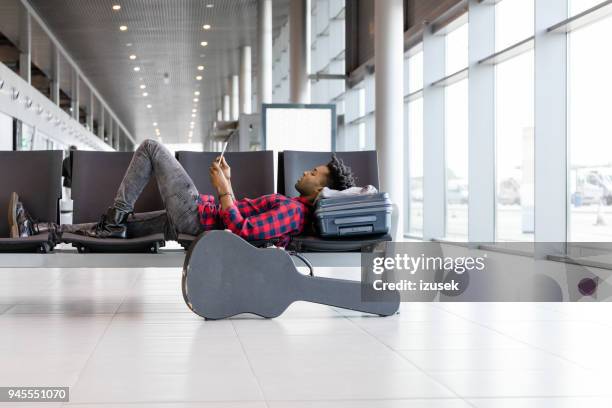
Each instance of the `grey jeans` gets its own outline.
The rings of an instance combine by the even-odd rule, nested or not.
[[[178,233],[197,235],[203,231],[200,223],[197,207],[197,199],[199,194],[192,180],[168,149],[161,144],[153,140],[145,140],[134,153],[133,157],[115,197],[113,205],[118,210],[130,213],[134,211],[134,204],[151,178],[155,177],[164,204],[165,210],[155,212],[135,214],[128,219],[128,237],[134,237],[149,235],[155,233],[164,233],[167,239],[175,239]],[[84,229],[90,229],[93,224],[76,224],[62,226],[63,232],[72,232]]]

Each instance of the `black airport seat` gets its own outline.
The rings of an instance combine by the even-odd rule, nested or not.
[[[391,240],[391,236],[387,234],[375,236],[332,238],[323,238],[319,236],[308,234],[293,236],[287,249],[299,252],[348,252],[371,251],[378,243]],[[294,186],[295,182],[302,176],[303,172],[311,169],[319,165],[328,163],[331,159],[331,152],[284,151],[280,153],[278,161],[279,165],[279,191],[292,198],[299,195]],[[336,152],[337,157],[343,160],[346,165],[350,166],[356,178],[358,186],[372,185],[378,189],[379,183],[377,157],[376,151],[355,151],[353,152]]]
[[[7,216],[10,196],[11,192],[17,192],[25,207],[34,219],[46,222],[58,222],[59,216],[59,201],[61,197],[61,183],[62,151],[1,151],[0,156],[0,252],[39,252],[46,253],[53,249],[54,245],[47,233],[25,238],[10,239]]]
[[[231,181],[237,199],[248,198],[254,198],[264,195],[274,193],[274,155],[272,151],[254,151],[250,152],[225,152],[225,158],[232,170]],[[219,156],[219,152],[193,152],[181,151],[176,153],[177,159],[192,179],[200,194],[209,194],[216,197],[217,193],[210,183],[209,174],[209,167],[213,160]],[[187,234],[180,234],[178,238],[179,243],[186,249],[198,238]],[[274,242],[266,241],[254,241],[250,243],[256,246],[265,246]]]
[[[108,152],[74,151],[73,156],[72,181],[73,224],[97,222],[112,204],[117,190],[120,184],[133,156],[133,152]],[[121,239],[101,239],[89,238],[78,234],[64,233],[63,240],[70,243],[81,252],[155,252],[166,244],[164,234],[154,234],[144,237]],[[135,205],[135,213],[149,212],[163,210],[164,206],[155,180],[153,178],[143,191]]]

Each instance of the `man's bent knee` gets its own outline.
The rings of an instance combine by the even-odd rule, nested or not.
[[[151,139],[146,139],[140,144],[139,148],[146,149],[152,148],[158,146],[159,144],[160,143],[155,140]]]

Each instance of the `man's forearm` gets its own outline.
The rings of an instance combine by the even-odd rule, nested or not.
[[[234,199],[235,197],[233,189],[231,182],[230,178],[229,180],[228,178],[228,186],[229,190],[228,193],[229,191]]]
[[[222,210],[225,211],[227,210],[233,205],[234,199],[232,194],[225,194],[221,193],[220,196],[220,201]]]
[[[222,210],[226,210],[231,207],[235,199],[233,190],[230,179],[227,182],[227,191],[218,191],[219,196],[219,200],[221,204]]]

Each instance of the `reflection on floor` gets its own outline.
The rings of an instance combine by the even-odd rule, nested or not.
[[[188,311],[181,297],[178,268],[88,269],[0,269],[0,386],[70,386],[71,403],[66,406],[85,407],[387,407],[612,407],[612,389],[608,383],[612,357],[612,307],[609,303],[583,304],[438,304],[416,303],[402,305],[402,314],[388,318],[378,318],[306,303],[295,304],[280,318],[269,320],[246,316],[224,321],[204,321]],[[355,276],[356,270],[334,270],[334,275]],[[331,272],[318,270],[322,276]],[[45,402],[44,407],[58,406]]]

